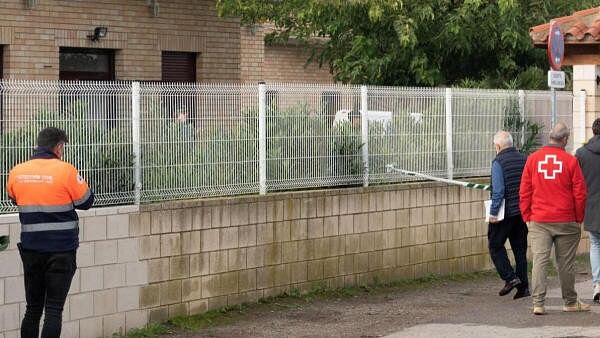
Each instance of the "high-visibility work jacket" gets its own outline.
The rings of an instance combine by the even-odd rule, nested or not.
[[[77,249],[79,243],[78,236],[79,232],[78,217],[75,209],[88,209],[93,205],[94,195],[83,178],[78,173],[75,167],[57,158],[55,154],[47,150],[38,149],[31,160],[17,165],[10,171],[7,183],[7,191],[10,198],[17,204],[21,223],[21,245],[24,249],[41,252],[63,252]]]

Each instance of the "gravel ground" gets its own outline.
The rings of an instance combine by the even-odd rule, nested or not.
[[[481,336],[476,327],[486,332],[485,336],[523,336],[574,337],[578,335],[562,333],[557,327],[588,329],[586,337],[600,336],[600,331],[595,331],[595,327],[600,324],[600,306],[594,306],[592,313],[561,313],[562,302],[557,277],[551,277],[550,284],[553,290],[549,291],[547,303],[548,316],[533,316],[531,310],[531,298],[513,300],[511,295],[499,298],[497,291],[503,286],[503,282],[495,276],[489,275],[472,280],[439,282],[412,286],[377,289],[373,291],[362,291],[352,296],[338,298],[328,297],[308,301],[301,299],[281,299],[268,304],[253,305],[242,311],[228,314],[220,324],[197,332],[177,331],[163,337],[177,338],[208,337],[220,338],[255,337],[382,337],[388,335],[395,337],[436,337],[440,336],[457,337],[469,336],[465,332],[471,331],[473,337]],[[588,263],[581,263],[578,267],[578,286],[581,298],[590,302],[591,286]],[[541,328],[535,331],[518,331],[526,328]],[[543,335],[548,330],[557,334]],[[590,330],[598,334],[589,335]]]

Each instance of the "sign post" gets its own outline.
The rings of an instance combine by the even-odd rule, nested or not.
[[[548,84],[551,89],[552,99],[552,116],[551,120],[552,128],[556,123],[557,109],[555,88],[564,88],[565,84],[565,76],[564,72],[560,71],[564,56],[564,38],[559,25],[556,21],[551,21],[548,36],[548,42],[547,51],[549,62],[551,69],[548,73]]]

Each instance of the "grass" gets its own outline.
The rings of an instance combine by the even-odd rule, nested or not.
[[[169,324],[177,328],[190,331],[196,331],[213,326],[227,323],[231,321],[233,313],[242,314],[248,308],[248,304],[240,304],[242,305],[228,306],[218,309],[209,311],[201,314],[184,317],[177,317],[169,320]]]
[[[113,334],[113,338],[141,338],[154,337],[160,335],[166,334],[172,332],[167,326],[163,324],[154,323],[152,324],[148,324],[146,327],[132,330],[125,335],[119,334]]]

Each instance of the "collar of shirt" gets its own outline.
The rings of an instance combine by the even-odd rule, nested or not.
[[[58,157],[55,153],[48,149],[43,147],[39,147],[37,148],[36,148],[32,157],[32,159],[58,159]]]

